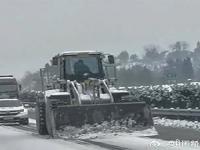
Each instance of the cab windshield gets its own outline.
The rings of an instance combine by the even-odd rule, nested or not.
[[[66,76],[69,76],[74,78],[72,79],[76,79],[77,76],[84,76],[82,75],[86,74],[90,77],[96,77],[94,78],[102,77],[103,73],[102,65],[98,56],[94,55],[86,55],[84,56],[67,56],[65,59],[65,72]]]
[[[66,74],[71,75],[75,75],[76,73],[80,73],[82,72],[87,73],[91,73],[95,74],[99,73],[98,59],[94,56],[87,56],[83,57],[69,56],[71,57],[67,57],[66,62]]]

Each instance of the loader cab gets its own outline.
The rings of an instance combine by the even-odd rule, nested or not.
[[[77,80],[75,81],[81,82],[88,79],[89,78],[104,79],[105,77],[104,71],[103,69],[103,65],[102,61],[103,57],[102,53],[98,52],[88,52],[90,51],[83,52],[79,52],[73,51],[75,52],[68,52],[64,53],[59,57],[60,73],[60,78],[66,80],[72,80],[70,81]]]

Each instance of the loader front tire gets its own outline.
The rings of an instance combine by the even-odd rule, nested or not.
[[[46,125],[46,117],[45,112],[46,114],[45,109],[45,103],[43,102],[39,102],[36,106],[36,122],[38,133],[41,135],[48,135],[48,133]]]
[[[54,137],[54,135],[55,131],[54,133],[55,130],[53,113],[51,110],[50,103],[50,101],[47,101],[46,104],[46,126],[48,134],[52,137]]]

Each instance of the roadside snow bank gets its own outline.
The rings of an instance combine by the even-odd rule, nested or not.
[[[128,150],[199,150],[199,144],[198,142],[192,143],[192,141],[179,141],[184,143],[182,146],[180,142],[180,144],[175,141],[166,141],[158,139],[154,139],[146,137],[139,137],[128,135],[125,135],[121,136],[109,136],[102,138],[93,139],[92,141],[103,143],[104,143],[121,147]]]
[[[180,120],[175,120],[163,118],[155,117],[154,119],[154,123],[155,125],[159,125],[168,127],[172,127],[185,128],[189,128],[193,129],[198,130],[200,131],[200,122],[196,121],[192,121]]]
[[[105,121],[101,124],[88,125],[88,124],[83,126],[80,128],[78,128],[70,126],[63,127],[62,129],[58,131],[59,136],[62,136],[66,138],[88,139],[91,139],[108,136],[119,136],[129,134],[137,136],[150,136],[157,135],[157,133],[154,127],[149,127],[149,128],[138,125],[133,127],[132,126],[120,125],[118,121],[112,122],[110,123]]]
[[[29,124],[36,126],[36,120],[34,119],[29,118]]]

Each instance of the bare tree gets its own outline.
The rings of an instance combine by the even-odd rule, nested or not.
[[[170,44],[170,49],[171,49],[175,51],[184,51],[188,50],[189,46],[189,44],[185,41],[177,41],[177,42],[171,45]]]
[[[133,62],[135,62],[139,61],[139,58],[137,54],[132,54],[130,57],[130,61]]]
[[[153,45],[149,45],[144,48],[145,52],[145,54],[143,58],[143,61],[146,63],[150,63],[163,61],[166,55],[167,51],[164,51],[160,52],[160,50],[159,46]]]

